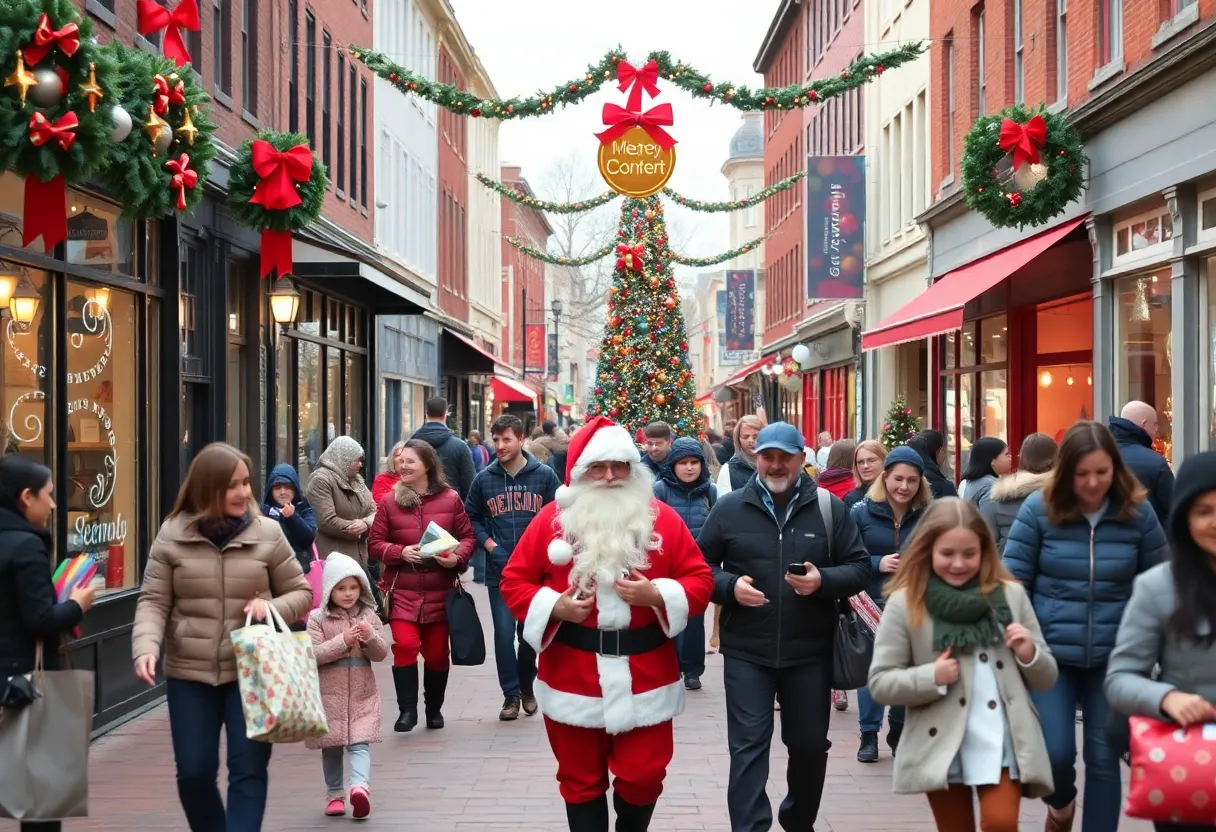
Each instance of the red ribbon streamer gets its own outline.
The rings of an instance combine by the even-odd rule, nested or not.
[[[999,145],[1002,150],[1013,153],[1013,166],[1015,170],[1023,164],[1037,164],[1040,160],[1039,149],[1045,145],[1047,131],[1045,119],[1040,113],[1024,124],[1019,124],[1008,118],[1003,119],[999,136]]]
[[[186,190],[195,188],[198,183],[198,173],[194,170],[189,168],[190,158],[188,154],[182,153],[178,159],[170,159],[164,165],[172,175],[170,187],[177,190],[176,209],[180,211],[186,211]]]
[[[62,176],[56,176],[47,183],[30,174],[25,177],[22,238],[22,246],[27,247],[41,234],[46,252],[49,256],[57,244],[67,239],[66,187]]]
[[[32,66],[37,64],[56,46],[65,56],[72,57],[79,48],[79,30],[76,23],[69,23],[57,30],[52,30],[49,16],[44,12],[40,17],[33,38],[33,44],[26,47],[23,54],[26,64]]]
[[[620,61],[617,66],[617,74],[620,92],[630,91],[626,109],[635,112],[640,111],[642,104],[642,94],[644,90],[652,98],[658,97],[659,92],[657,84],[659,69],[656,59],[652,58],[649,62],[639,69],[634,67],[626,61]]]
[[[292,237],[290,232],[284,231],[267,230],[261,231],[260,276],[264,277],[275,271],[279,277],[291,273],[293,266]]]
[[[74,112],[70,111],[52,124],[41,112],[35,112],[31,118],[28,127],[28,131],[31,143],[36,147],[52,142],[57,143],[62,150],[69,151],[76,139],[75,131],[78,125],[78,118]]]
[[[652,108],[643,113],[627,110],[613,103],[606,103],[603,108],[602,119],[608,129],[596,135],[603,144],[607,144],[622,136],[632,128],[638,126],[642,127],[651,139],[657,143],[663,150],[669,150],[678,142],[661,127],[674,125],[674,118],[671,105],[665,103]]]
[[[302,143],[282,152],[276,150],[270,143],[263,140],[255,140],[252,144],[252,168],[261,179],[249,203],[260,205],[268,210],[285,210],[302,204],[302,199],[296,190],[294,183],[308,181],[312,172],[313,156],[307,144]]]
[[[193,62],[181,33],[182,29],[197,31],[201,28],[198,9],[195,0],[181,0],[171,13],[153,0],[137,0],[137,30],[144,35],[165,30],[163,41],[163,56],[173,60],[178,67]]]
[[[154,95],[153,109],[159,115],[163,115],[167,112],[170,105],[181,105],[185,103],[185,97],[184,82],[179,79],[175,85],[170,87],[168,80],[163,76],[158,74],[153,77]]]
[[[618,244],[617,249],[617,268],[632,268],[635,272],[642,271],[644,252],[644,246],[641,244],[631,247],[625,244]]]

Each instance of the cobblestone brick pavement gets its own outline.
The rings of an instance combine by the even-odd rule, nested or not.
[[[396,712],[388,663],[376,668],[384,704],[385,742],[372,746],[372,817],[357,827],[368,832],[410,830],[429,832],[547,832],[567,829],[554,775],[555,767],[539,716],[502,724],[496,717],[501,701],[492,658],[478,668],[453,668],[445,712],[447,728],[435,732],[420,726],[405,736],[392,733]],[[67,832],[102,830],[187,830],[177,799],[166,712],[163,705],[98,739],[91,751],[90,819],[65,823]],[[675,755],[651,829],[729,832],[725,803],[728,769],[720,656],[710,655],[702,691],[689,693],[686,713],[677,719]],[[864,766],[855,761],[857,724],[854,698],[847,713],[833,712],[830,738],[834,745],[817,832],[930,832],[935,828],[924,797],[891,794],[892,761],[884,744],[881,762]],[[322,816],[324,791],[319,755],[298,744],[275,747],[270,774],[270,796],[264,829],[270,832],[351,828],[349,819],[330,819]],[[775,807],[785,793],[785,749],[775,739],[769,793]],[[1025,830],[1042,829],[1043,805],[1026,800],[1022,817]],[[491,628],[484,588],[469,583],[481,611],[487,636]],[[1151,832],[1151,825],[1124,819],[1119,832]],[[0,832],[15,832],[17,824],[0,820]]]

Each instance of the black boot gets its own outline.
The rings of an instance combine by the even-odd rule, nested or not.
[[[392,672],[399,710],[399,717],[394,726],[394,732],[409,732],[415,727],[418,721],[417,707],[418,699],[418,669],[416,664],[402,667],[393,667]]]
[[[608,832],[609,826],[608,805],[607,796],[603,795],[591,801],[577,804],[566,803],[566,810],[570,832]]]
[[[892,753],[892,757],[896,756],[897,749],[902,733],[904,727],[904,723],[900,722],[890,724],[887,736],[886,741]]]
[[[427,729],[442,729],[444,725],[444,719],[441,713],[441,709],[444,702],[449,673],[449,670],[433,671],[428,668],[423,669],[423,684],[426,724]]]
[[[878,747],[878,736],[877,732],[867,732],[861,733],[861,743],[856,758],[859,762],[868,763],[877,762],[879,754]]]
[[[647,832],[656,804],[652,803],[644,806],[638,806],[628,803],[622,799],[618,793],[614,792],[613,797],[613,803],[617,818],[616,827],[616,832]]]

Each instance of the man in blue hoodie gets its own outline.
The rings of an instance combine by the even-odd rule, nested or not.
[[[526,434],[522,420],[506,413],[491,425],[491,434],[497,458],[474,477],[465,502],[465,509],[486,559],[485,582],[489,597],[494,628],[494,650],[498,675],[505,700],[498,718],[505,721],[518,719],[521,708],[528,717],[537,713],[538,705],[532,690],[536,674],[536,653],[522,638],[522,624],[518,624],[500,595],[499,582],[502,571],[519,539],[542,507],[553,500],[560,482],[554,470],[521,449]],[[517,633],[519,637],[518,655],[516,651]]]
[[[433,397],[426,400],[425,405],[426,422],[416,430],[410,438],[426,441],[435,451],[443,467],[444,476],[448,485],[456,491],[462,499],[466,497],[471,483],[475,475],[475,467],[471,450],[468,445],[453,433],[446,423],[448,412],[448,401],[442,397]]]

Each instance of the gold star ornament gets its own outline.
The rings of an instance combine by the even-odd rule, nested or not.
[[[143,128],[148,135],[149,141],[155,144],[163,128],[169,126],[155,111],[154,106],[149,105],[148,119]]]
[[[80,91],[87,99],[90,112],[95,112],[97,102],[101,100],[104,96],[102,89],[97,83],[96,79],[95,64],[90,62],[89,69],[89,77],[88,82],[79,86]]]
[[[34,74],[26,69],[22,50],[16,50],[16,66],[14,72],[4,79],[4,87],[17,86],[23,107],[26,103],[27,95],[30,88],[37,85]]]
[[[190,110],[187,108],[183,110],[183,117],[181,125],[173,132],[184,138],[187,144],[192,147],[196,136],[198,132],[198,128],[193,125],[191,117]]]

